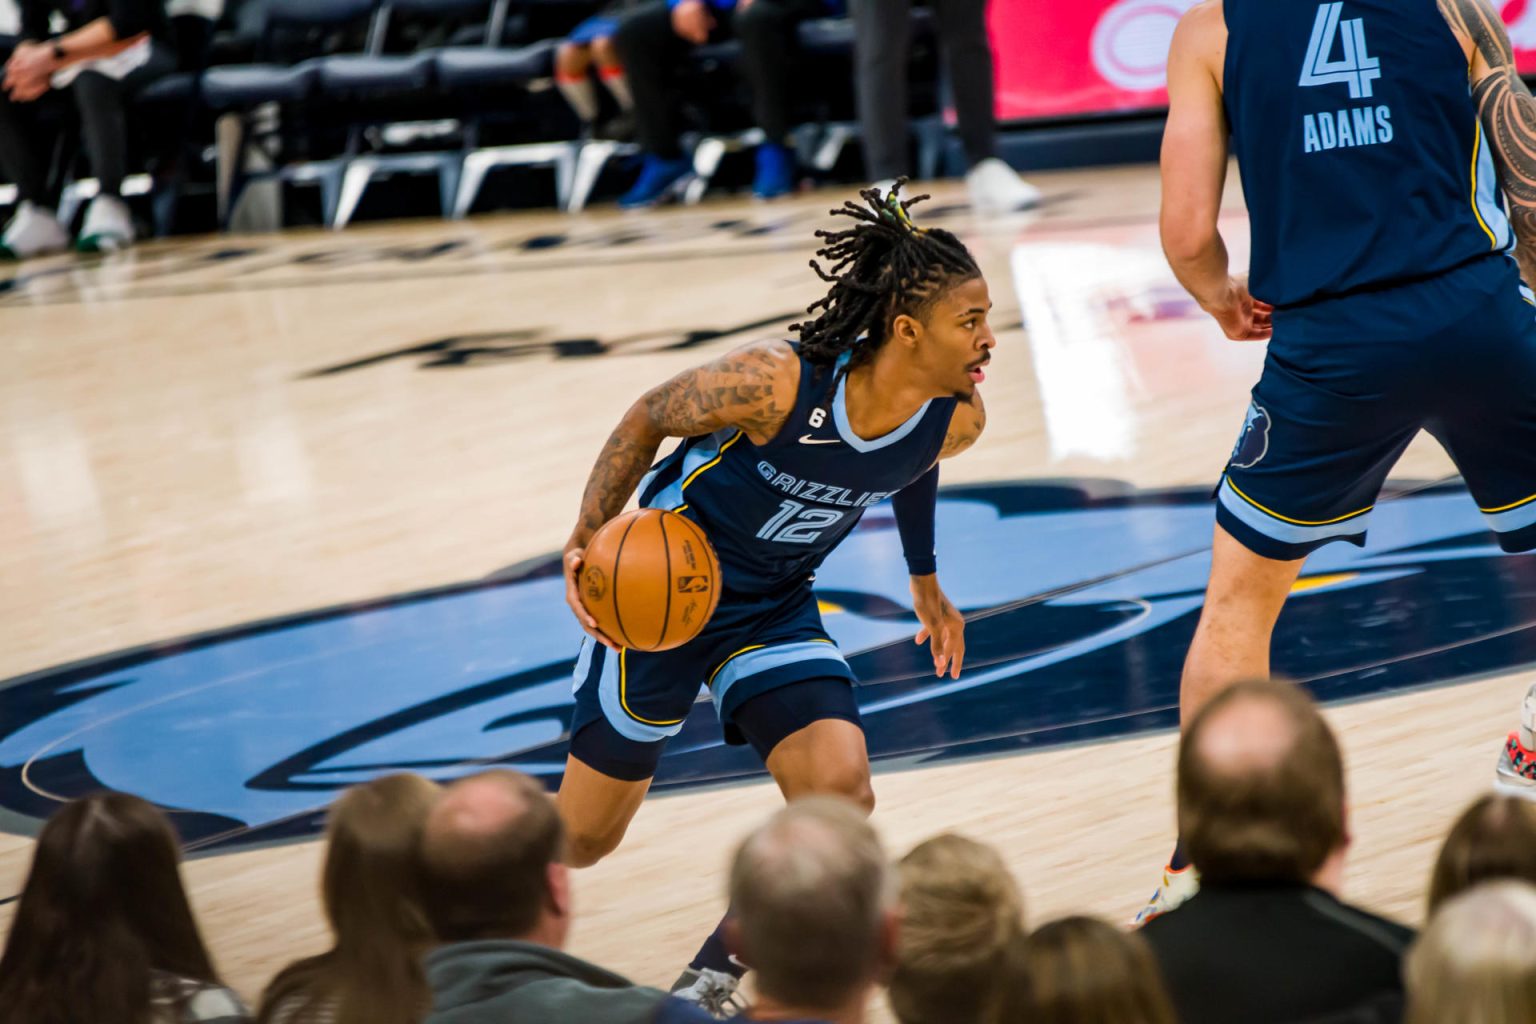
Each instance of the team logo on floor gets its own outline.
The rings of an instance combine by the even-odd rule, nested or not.
[[[185,836],[200,848],[225,847],[314,832],[322,809],[340,788],[385,772],[411,770],[444,780],[492,763],[511,765],[556,783],[563,768],[578,631],[564,605],[558,562],[552,558],[515,575],[269,621],[121,653],[0,683],[0,824],[29,831],[62,800],[102,787],[133,791],[169,808]],[[889,506],[876,506],[824,567],[817,584],[826,623],[862,681],[859,696],[876,761],[906,765],[979,754],[1000,754],[1175,725],[1179,669],[1202,601],[1213,513],[1206,489],[1143,494],[1113,483],[1087,481],[946,488],[938,512],[941,580],[969,618],[967,663],[961,679],[935,679],[925,649],[916,648],[907,579]],[[1275,664],[1326,699],[1363,696],[1536,662],[1536,559],[1501,555],[1466,492],[1441,486],[1382,501],[1367,549],[1335,544],[1315,555],[1281,619]],[[660,764],[659,787],[697,786],[762,771],[750,749],[724,746],[711,704],[702,700]]]

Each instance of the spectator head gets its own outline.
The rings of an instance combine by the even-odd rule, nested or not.
[[[1448,900],[1435,914],[1409,954],[1404,972],[1409,1001],[1405,1024],[1442,1024],[1453,1021],[1469,1024],[1525,1024],[1536,1019],[1536,888],[1528,882],[1504,879],[1484,883]]]
[[[1536,883],[1536,804],[1514,796],[1489,794],[1479,799],[1467,808],[1452,827],[1441,849],[1433,871],[1429,896],[1429,909],[1432,914],[1443,902],[1482,881],[1503,878],[1520,879]]]
[[[1030,1024],[1175,1024],[1175,1017],[1152,954],[1141,937],[1092,918],[1078,916],[1057,920],[1011,942],[1006,953],[994,1020],[998,1024],[1026,1021]]]
[[[888,987],[891,1006],[901,1024],[977,1024],[984,1020],[1005,949],[1023,930],[1023,900],[1011,872],[993,847],[953,834],[943,834],[918,845],[897,864],[902,917],[895,970]]]
[[[281,1019],[287,1024],[321,1021],[339,1024],[411,1024],[425,1014],[431,999],[419,959],[433,942],[420,895],[415,857],[424,824],[441,788],[416,774],[394,774],[350,788],[333,804],[328,817],[326,857],[322,877],[322,902],[335,940],[328,953],[292,964],[277,975],[264,994],[259,1021]]]
[[[203,982],[218,981],[198,929],[179,876],[179,842],[164,814],[139,797],[109,791],[66,803],[43,827],[34,849],[32,863],[0,962],[0,1018],[32,1024],[149,1019],[155,971]]]
[[[731,916],[726,936],[735,953],[752,968],[761,999],[808,1016],[832,1015],[865,998],[869,988],[883,980],[893,960],[897,927],[894,880],[878,839],[858,808],[845,800],[818,796],[793,802],[746,838],[736,852],[730,875]]]
[[[563,828],[553,800],[539,782],[514,770],[493,770],[467,777],[449,786],[428,817],[421,842],[420,863],[424,899],[430,921],[439,941],[455,942],[494,938],[520,939],[559,948],[564,944],[569,924],[569,883],[566,869],[562,862]]]
[[[1216,696],[1197,713],[1181,740],[1178,762],[1178,822],[1185,849],[1208,883],[1259,881],[1307,883],[1318,880],[1324,866],[1347,846],[1342,758],[1335,738],[1310,698],[1296,686],[1275,680],[1238,683]]]

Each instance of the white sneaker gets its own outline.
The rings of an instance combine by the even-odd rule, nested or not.
[[[973,206],[978,213],[995,215],[1025,210],[1039,205],[1043,196],[1038,189],[1021,178],[1013,168],[998,158],[990,158],[977,163],[965,177]]]
[[[1175,909],[1194,896],[1199,890],[1199,874],[1191,864],[1177,871],[1165,867],[1161,884],[1147,904],[1134,918],[1134,926],[1139,927],[1153,919]]]
[[[1532,684],[1523,702],[1520,728],[1510,733],[1506,740],[1496,768],[1495,789],[1499,792],[1536,800],[1536,684]]]
[[[673,985],[671,992],[672,996],[697,1005],[716,1019],[726,1019],[740,1015],[747,1008],[739,995],[740,979],[728,973],[707,968],[696,970],[688,967]]]
[[[82,228],[76,243],[77,250],[83,253],[108,253],[120,251],[132,245],[135,240],[135,233],[131,213],[126,203],[119,197],[99,194],[88,207]]]
[[[64,251],[69,247],[69,238],[53,210],[23,201],[0,239],[0,259],[21,260]]]

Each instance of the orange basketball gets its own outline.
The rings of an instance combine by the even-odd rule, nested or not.
[[[720,595],[720,568],[716,553],[699,525],[679,514],[657,509],[641,509],[622,514],[601,527],[586,547],[579,583],[582,601],[603,634],[625,646],[644,651],[661,651],[681,646],[697,636],[714,612]]]

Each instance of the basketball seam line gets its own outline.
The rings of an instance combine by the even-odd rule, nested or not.
[[[664,554],[666,562],[664,613],[657,645],[665,642],[667,638],[670,624],[670,613],[671,593],[674,584],[671,569],[670,547],[665,524],[665,512],[658,517],[658,525],[660,529]]]
[[[635,524],[635,518],[631,518],[627,524],[624,533],[621,537],[614,556],[613,577],[611,584],[615,617],[615,623],[626,647],[633,646],[623,625],[619,599],[618,578],[622,561],[622,550],[627,538],[628,534]]]

